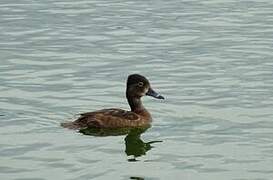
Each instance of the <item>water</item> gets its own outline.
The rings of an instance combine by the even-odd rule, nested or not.
[[[154,180],[159,179],[220,180],[270,180],[273,176],[273,53],[273,3],[269,0],[224,0],[202,1],[191,0],[183,1],[146,1],[40,0],[1,0],[0,5],[0,146],[0,179],[6,180],[83,179],[137,179]],[[127,74],[138,73],[148,76],[154,88],[167,98],[164,102],[146,97],[142,99],[154,118],[153,125],[146,132],[132,136],[125,135],[100,137],[88,136],[60,127],[61,122],[74,119],[77,113],[112,107],[128,108],[124,93]],[[153,148],[149,147],[149,142],[157,141],[152,144]]]

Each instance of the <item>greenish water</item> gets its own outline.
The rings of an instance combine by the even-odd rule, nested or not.
[[[105,180],[112,179],[137,179],[154,180],[158,179],[219,180],[271,180],[273,176],[273,46],[273,2],[268,0],[237,1],[227,0],[198,1],[194,0],[180,1],[147,1],[39,0],[1,0],[0,6],[0,180],[33,180],[58,179],[62,180],[87,179]],[[114,134],[107,136],[86,135],[60,127],[61,122],[75,119],[78,113],[113,107],[129,109],[124,94],[126,77],[132,73],[139,73],[148,77],[154,89],[162,94],[167,100],[160,101],[147,97],[143,98],[145,107],[150,111],[154,120],[151,127],[144,132],[132,131],[122,135]]]

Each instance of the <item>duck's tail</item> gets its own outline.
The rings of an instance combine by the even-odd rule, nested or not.
[[[61,126],[65,128],[72,129],[79,129],[79,125],[77,123],[70,121],[66,122],[61,123]]]

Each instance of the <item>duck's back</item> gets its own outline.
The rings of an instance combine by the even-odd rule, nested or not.
[[[85,113],[81,114],[81,115],[77,120],[73,122],[63,123],[62,126],[67,128],[74,129],[78,129],[90,127],[101,128],[115,128],[130,127],[134,127],[145,126],[149,124],[151,119],[151,118],[148,112],[146,113],[137,113],[120,109],[113,108],[111,109],[105,109],[97,111]]]

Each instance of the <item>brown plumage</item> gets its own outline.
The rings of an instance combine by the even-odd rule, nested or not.
[[[151,96],[160,99],[165,99],[157,93],[152,89],[148,80],[143,76],[137,74],[133,74],[128,77],[127,82],[126,97],[131,108],[131,111],[128,111],[120,109],[113,108],[109,109],[103,109],[98,111],[83,113],[78,119],[73,122],[68,122],[60,124],[66,128],[75,129],[79,129],[91,127],[94,128],[112,128],[135,127],[140,127],[149,125],[152,119],[150,114],[143,106],[141,101],[141,97],[145,95]]]

